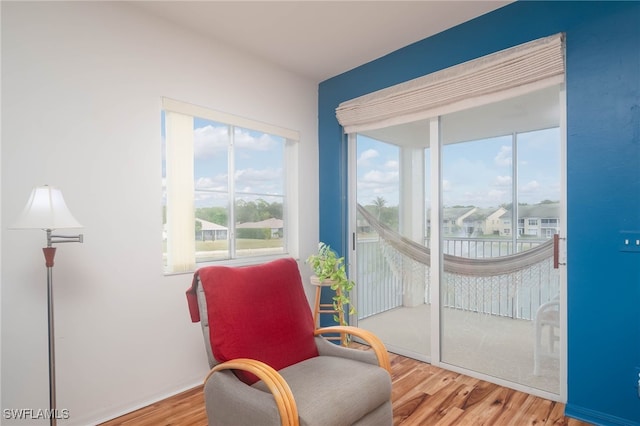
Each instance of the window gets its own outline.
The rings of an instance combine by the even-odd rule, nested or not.
[[[295,208],[297,196],[294,158],[299,138],[297,132],[164,98],[162,111],[163,157],[163,216],[164,264],[166,272],[189,272],[206,262],[248,263],[295,253],[297,214]]]

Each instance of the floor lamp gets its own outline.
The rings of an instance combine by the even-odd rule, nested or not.
[[[83,234],[71,236],[55,235],[51,232],[56,229],[83,228],[72,215],[67,207],[60,190],[54,187],[46,185],[33,189],[30,197],[20,217],[10,229],[41,229],[46,232],[47,246],[43,249],[47,271],[48,328],[49,370],[50,425],[54,426],[57,422],[58,414],[56,407],[55,354],[54,319],[53,292],[53,280],[52,271],[54,264],[55,250],[52,244],[72,242],[83,242]]]

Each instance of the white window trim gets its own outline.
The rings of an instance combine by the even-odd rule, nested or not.
[[[193,158],[194,154],[193,139],[185,140],[167,137],[166,144],[167,240],[172,242],[167,247],[167,266],[164,274],[191,273],[201,266],[209,264],[224,264],[239,265],[252,264],[279,257],[298,257],[299,222],[298,213],[299,208],[298,161],[298,144],[300,140],[300,132],[235,115],[218,111],[169,98],[163,97],[160,104],[165,113],[165,124],[168,136],[169,131],[183,129],[188,125],[192,133],[194,117],[202,118],[216,122],[282,137],[285,139],[284,179],[286,184],[283,205],[283,215],[286,222],[285,242],[286,252],[281,255],[270,255],[231,259],[212,262],[196,263],[195,242],[195,217],[193,175]],[[190,191],[184,191],[185,186]]]
[[[300,141],[300,135],[298,131],[292,130],[262,122],[231,114],[218,111],[169,98],[162,97],[162,108],[166,111],[170,111],[202,118],[222,123],[275,135],[280,136],[286,139],[296,141]]]

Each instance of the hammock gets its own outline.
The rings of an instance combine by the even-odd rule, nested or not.
[[[510,255],[490,258],[468,258],[444,254],[444,271],[453,274],[485,277],[503,275],[523,270],[533,265],[552,258],[553,254],[553,239],[526,251]],[[357,210],[375,230],[378,234],[381,240],[403,255],[423,265],[430,266],[430,249],[401,235],[376,219],[373,215],[358,203]]]

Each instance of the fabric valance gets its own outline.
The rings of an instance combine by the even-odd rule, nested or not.
[[[336,110],[337,119],[347,133],[363,131],[416,121],[498,101],[555,85],[564,82],[564,46],[562,34],[557,34],[507,49],[408,81],[341,103]]]

